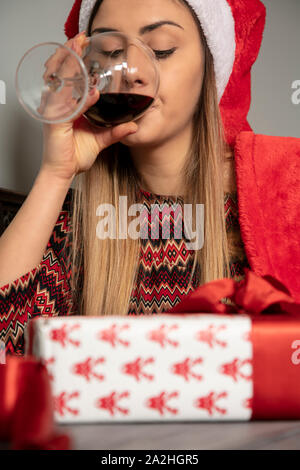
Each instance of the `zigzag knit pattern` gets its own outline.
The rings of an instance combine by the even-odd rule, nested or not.
[[[140,189],[140,194],[142,198],[142,202],[147,209],[149,215],[148,220],[148,237],[140,240],[142,243],[137,281],[131,295],[128,314],[133,315],[163,313],[178,304],[187,294],[198,286],[200,273],[198,264],[192,280],[190,278],[195,252],[186,248],[187,241],[184,231],[184,223],[182,219],[182,236],[176,237],[176,230],[179,212],[170,210],[168,216],[164,216],[162,209],[159,213],[159,233],[154,232],[151,238],[151,205],[169,206],[177,202],[183,207],[183,197],[162,196]],[[237,197],[236,193],[224,193],[224,204],[226,227],[230,250],[230,265],[231,277],[239,282],[244,276],[244,267],[249,267],[239,229]],[[165,231],[165,224],[171,228],[167,238],[161,237]],[[228,299],[223,299],[225,304]]]

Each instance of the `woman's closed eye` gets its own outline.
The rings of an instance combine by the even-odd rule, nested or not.
[[[174,48],[167,50],[153,50],[153,51],[158,59],[162,59],[166,58],[172,54],[174,53],[177,48],[175,46]]]
[[[174,53],[177,48],[175,46],[174,48],[166,50],[153,50],[153,51],[158,59],[164,59]],[[123,52],[123,50],[116,50],[114,51],[102,51],[102,54],[106,56],[112,56],[110,57],[115,58],[117,57],[119,53]]]

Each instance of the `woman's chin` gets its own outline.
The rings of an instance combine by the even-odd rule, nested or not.
[[[142,116],[133,122],[139,127],[136,132],[127,136],[123,138],[120,142],[126,145],[145,145],[150,144],[160,136],[161,131],[157,134],[158,129],[155,130],[155,126],[157,129],[157,124],[156,126],[152,125],[158,123],[153,120],[153,108],[151,108]]]

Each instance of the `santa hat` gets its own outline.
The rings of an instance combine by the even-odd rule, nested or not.
[[[251,69],[258,55],[262,40],[266,14],[266,8],[260,0],[187,0],[199,19],[209,48],[213,56],[220,110],[224,126],[226,141],[233,147],[238,133],[245,130],[252,130],[247,120],[249,110],[251,102]],[[90,15],[97,0],[76,0],[65,23],[65,33],[69,40],[79,32],[87,29]]]

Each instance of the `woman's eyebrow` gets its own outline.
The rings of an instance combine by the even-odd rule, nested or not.
[[[167,20],[163,20],[163,21],[156,22],[145,26],[141,28],[140,27],[139,34],[141,35],[154,30],[166,24],[168,25],[172,25],[180,28],[184,30],[184,28],[180,25],[172,21]],[[121,32],[116,29],[108,27],[102,27],[100,28],[96,28],[92,31],[91,35],[97,32],[98,33],[111,32],[109,31]]]

